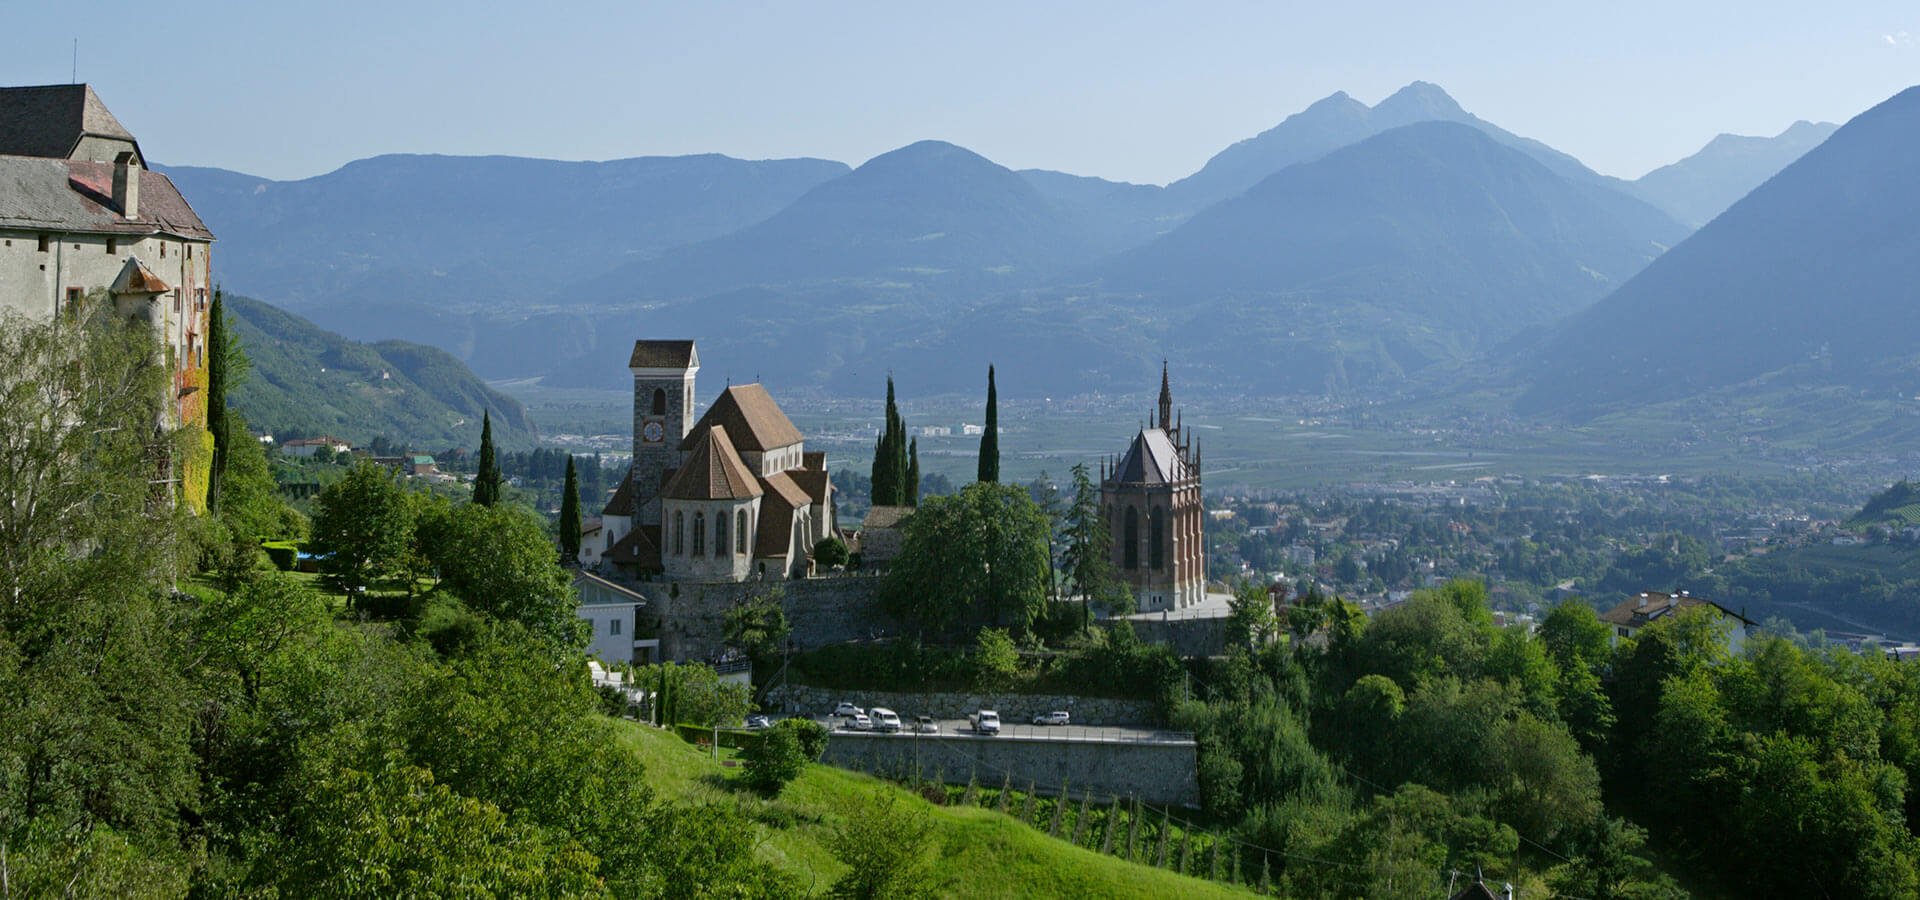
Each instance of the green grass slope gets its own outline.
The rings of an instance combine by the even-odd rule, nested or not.
[[[764,800],[736,787],[740,770],[721,765],[671,734],[626,721],[616,725],[626,746],[644,766],[649,783],[664,797],[687,801],[745,802],[762,826],[764,839],[758,851],[766,864],[780,868],[822,893],[846,870],[825,845],[834,828],[876,795],[891,795],[929,814],[939,861],[933,869],[934,889],[942,896],[989,897],[1180,897],[1186,900],[1247,895],[1228,886],[1123,861],[1052,838],[1005,815],[981,808],[935,806],[888,782],[822,765],[812,765],[775,800]]]
[[[436,348],[402,342],[360,343],[321,328],[303,318],[250,298],[228,295],[226,307],[231,328],[251,362],[251,372],[231,397],[253,428],[274,432],[333,435],[362,445],[378,435],[415,448],[477,447],[483,410],[491,413],[497,443],[508,449],[527,448],[536,441],[533,422],[519,402],[490,388],[453,356]]]

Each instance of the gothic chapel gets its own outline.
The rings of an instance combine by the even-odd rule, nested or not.
[[[1164,363],[1157,408],[1157,424],[1140,430],[1119,462],[1104,461],[1101,476],[1102,511],[1111,536],[1113,565],[1133,594],[1140,611],[1178,610],[1203,602],[1206,588],[1206,562],[1200,460],[1173,414],[1168,372]]]

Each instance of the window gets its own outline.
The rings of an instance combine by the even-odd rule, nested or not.
[[[1128,507],[1125,514],[1123,538],[1124,554],[1124,569],[1134,570],[1139,568],[1139,530],[1138,511],[1132,507]]]
[[[1150,515],[1150,545],[1149,550],[1150,568],[1157,570],[1165,568],[1165,515],[1163,507],[1155,506]]]
[[[42,234],[38,236],[38,252],[48,252],[50,248],[50,236],[46,234]]]
[[[66,289],[66,299],[67,313],[72,314],[77,313],[83,298],[83,290],[78,287],[70,287]]]
[[[609,635],[617,636],[621,634],[621,620],[616,618],[609,621]]]
[[[165,258],[167,254],[166,251],[167,249],[165,241],[158,241],[159,249],[159,254],[161,258]]]
[[[705,555],[705,539],[706,531],[704,513],[696,512],[693,518],[693,545],[692,556],[699,557]]]
[[[735,535],[736,547],[736,553],[743,554],[747,553],[746,540],[748,529],[747,513],[744,509],[737,512],[736,517],[736,531]]]
[[[714,547],[716,556],[727,555],[728,542],[727,537],[727,515],[722,511],[716,515],[714,523],[715,528]]]
[[[673,550],[674,555],[684,555],[685,550],[684,541],[684,513],[677,510],[674,514],[675,527],[674,531]]]
[[[656,389],[653,394],[651,406],[651,414],[656,415],[666,415],[666,398],[664,389]]]
[[[118,242],[116,238],[107,238],[105,246],[105,252],[109,255],[117,255],[118,251]]]

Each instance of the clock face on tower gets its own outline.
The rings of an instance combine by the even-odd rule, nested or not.
[[[664,438],[664,424],[658,420],[650,420],[643,423],[642,434],[644,442],[654,444],[661,443]]]

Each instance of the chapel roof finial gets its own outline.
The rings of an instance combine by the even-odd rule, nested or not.
[[[1158,401],[1158,411],[1159,427],[1163,430],[1168,430],[1172,425],[1172,404],[1167,362],[1163,357],[1163,366],[1162,381]]]

